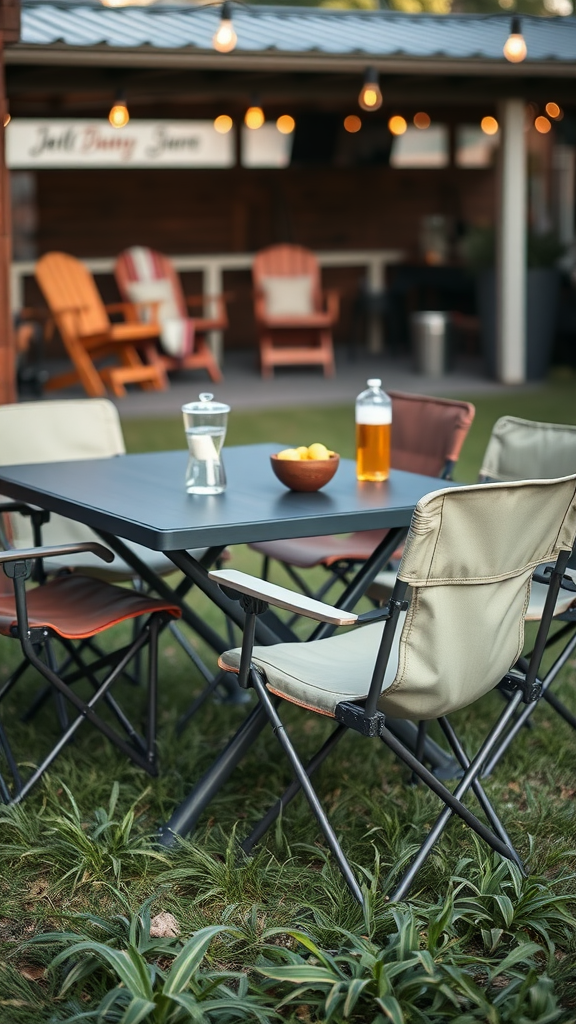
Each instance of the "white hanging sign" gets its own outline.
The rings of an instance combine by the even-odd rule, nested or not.
[[[131,120],[124,128],[116,129],[103,119],[78,120],[66,119],[28,119],[12,118],[6,130],[6,163],[11,169],[57,168],[188,168],[227,168],[235,165],[234,127],[226,134],[220,134],[214,129],[212,121],[167,121]]]

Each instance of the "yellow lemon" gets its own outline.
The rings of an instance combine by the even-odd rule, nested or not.
[[[277,459],[296,461],[300,460],[300,455],[296,449],[285,449],[277,454]]]
[[[325,445],[321,443],[314,443],[308,447],[308,458],[314,460],[327,460],[329,457],[329,452]]]
[[[301,460],[305,460],[309,458],[307,446],[300,446],[295,450],[298,452],[298,456]]]

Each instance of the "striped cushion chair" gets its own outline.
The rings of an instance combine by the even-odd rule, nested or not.
[[[216,307],[216,315],[209,317],[203,316],[204,296],[185,296],[178,276],[170,260],[164,255],[146,247],[134,246],[118,255],[115,266],[115,278],[123,300],[132,304],[134,317],[143,321],[159,321],[163,365],[167,370],[184,369],[205,369],[214,383],[222,380],[220,369],[205,337],[208,331],[225,329],[228,325],[226,309],[222,295],[211,297],[211,301]],[[188,309],[194,306],[199,307],[200,316],[191,316]]]

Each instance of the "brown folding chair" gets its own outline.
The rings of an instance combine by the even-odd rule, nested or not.
[[[450,479],[475,414],[475,408],[471,403],[423,395],[389,391],[392,402],[391,468]],[[319,598],[325,595],[333,584],[339,579],[346,581],[353,565],[368,560],[389,531],[372,531],[354,532],[348,536],[325,536],[256,543],[249,546],[264,556],[262,578],[268,578],[270,559],[279,562],[303,593]],[[331,573],[317,593],[313,594],[299,570],[312,568],[321,565]]]
[[[315,255],[303,247],[285,244],[266,248],[255,256],[252,268],[255,316],[258,333],[262,377],[272,377],[275,366],[298,365],[322,365],[325,376],[333,376],[335,372],[332,331],[339,317],[339,297],[336,291],[322,292],[320,270]]]
[[[95,579],[73,574],[54,578],[28,591],[25,584],[35,561],[44,558],[59,558],[76,553],[89,552],[107,562],[113,561],[113,553],[99,543],[88,542],[49,547],[0,551],[0,562],[5,572],[0,575],[0,634],[20,641],[24,660],[0,689],[0,703],[18,682],[28,667],[33,666],[47,682],[57,698],[61,735],[28,778],[24,780],[8,739],[6,727],[0,722],[0,749],[12,778],[11,785],[0,772],[0,798],[6,803],[20,803],[86,719],[137,765],[152,775],[156,775],[156,723],[158,634],[164,621],[181,617],[180,609],[170,603]],[[109,690],[145,646],[149,646],[146,737],[142,737]],[[92,647],[91,639],[124,621],[142,619],[144,624],[130,642],[107,655]],[[95,706],[101,701],[106,704],[109,712],[119,725],[121,733],[98,714]],[[94,690],[86,701],[74,689],[75,684],[85,678]],[[57,662],[54,647],[56,642],[64,646],[66,658],[61,667]],[[68,704],[79,714],[68,722],[67,709]],[[22,506],[12,503],[0,509],[16,511]]]
[[[49,252],[36,263],[35,275],[75,370],[50,378],[45,385],[46,390],[58,390],[80,383],[89,397],[104,397],[108,388],[117,397],[125,396],[125,384],[137,384],[145,390],[163,390],[168,386],[165,371],[158,359],[155,341],[158,337],[158,326],[154,323],[143,324],[134,319],[119,323],[111,323],[108,312],[130,313],[125,304],[104,305],[92,275],[81,261],[62,252]],[[96,366],[98,360],[116,360],[116,365]],[[144,352],[147,362],[142,360],[139,352]]]
[[[205,336],[210,332],[225,330],[228,326],[228,318],[224,296],[185,296],[180,279],[169,258],[160,253],[145,247],[133,247],[121,253],[117,258],[114,271],[120,293],[126,302],[133,303],[134,316],[144,322],[158,318],[160,322],[160,341],[162,345],[162,322],[165,315],[180,321],[182,350],[177,354],[163,350],[159,352],[159,358],[165,370],[180,370],[205,369],[213,382],[221,382],[223,378],[218,364]],[[204,315],[204,306],[208,303],[213,309],[213,316]],[[197,315],[191,315],[190,309],[198,309]]]

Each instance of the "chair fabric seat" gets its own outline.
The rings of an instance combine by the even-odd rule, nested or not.
[[[298,644],[293,643],[254,648],[252,661],[265,675],[268,689],[292,702],[333,718],[337,704],[343,701],[358,701],[367,696],[384,627],[384,623],[376,623],[321,640]],[[383,684],[383,692],[393,683],[397,671],[399,643],[406,612],[400,616]],[[239,668],[241,649],[226,651],[219,659],[219,666],[225,670],[237,672]],[[385,710],[383,700],[381,710]]]
[[[72,575],[56,578],[27,592],[28,617],[30,626],[50,629],[63,638],[75,640],[92,636],[119,622],[162,611],[168,612],[173,618],[179,618],[182,612],[176,605],[87,577]],[[11,628],[17,625],[17,621],[14,597],[2,587],[0,591],[0,634],[10,635]]]
[[[389,531],[375,530],[358,532],[348,535],[331,535],[252,543],[250,548],[264,555],[299,568],[309,568],[319,564],[331,565],[339,561],[364,561],[368,559]]]

